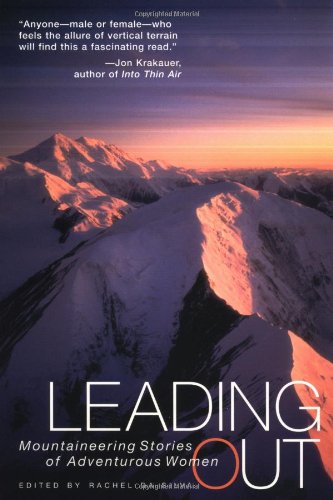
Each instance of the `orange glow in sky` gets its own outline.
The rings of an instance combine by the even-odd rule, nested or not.
[[[133,141],[127,141],[121,146],[136,156],[163,159],[174,164],[190,168],[216,169],[220,168],[273,167],[321,168],[326,169],[333,169],[333,124],[323,119],[318,119],[303,123],[302,121],[285,124],[270,122],[260,124],[240,124],[236,126],[210,126],[204,123],[200,126],[189,128],[146,130],[138,142],[133,135]]]

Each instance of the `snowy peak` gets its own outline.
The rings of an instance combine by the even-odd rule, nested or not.
[[[109,144],[101,140],[88,137],[81,137],[76,140],[70,138],[60,133],[56,133],[36,146],[20,154],[12,156],[11,159],[21,162],[29,162],[35,164],[64,179],[71,182],[77,182],[88,176],[110,180],[110,177],[128,176],[145,179],[150,179],[154,173],[158,170],[162,171],[166,169],[166,165],[162,166],[157,162],[153,162],[153,165],[140,159],[135,158],[113,144]]]
[[[59,175],[66,180],[71,180],[79,174],[89,171],[89,164],[94,163],[94,160],[82,145],[60,133],[56,133],[36,146],[18,155],[10,157],[18,162],[29,162],[37,165],[45,169],[54,174]]]
[[[10,158],[23,163],[29,162],[74,185],[80,182],[88,182],[109,195],[123,198],[131,202],[148,203],[157,200],[164,194],[177,188],[194,184],[199,182],[193,175],[185,170],[156,160],[152,161],[145,161],[139,158],[135,158],[116,146],[97,139],[83,136],[75,140],[60,133],[56,133],[35,147]]]
[[[138,160],[136,160],[119,148],[112,144],[108,144],[101,140],[85,137],[81,137],[76,140],[70,138],[60,133],[56,133],[36,146],[20,154],[12,156],[9,158],[22,162],[29,161],[38,165],[45,164],[43,163],[52,161],[59,163],[69,162],[73,160],[91,163],[99,162],[120,168],[122,162],[125,167],[125,161],[129,161],[143,163]],[[118,160],[119,164],[113,164]]]

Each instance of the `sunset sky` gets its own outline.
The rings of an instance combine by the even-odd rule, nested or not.
[[[95,137],[114,143],[131,153],[146,159],[159,158],[185,167],[206,168],[233,167],[312,167],[333,168],[333,3],[328,0],[267,0],[133,1],[48,1],[19,0],[11,2],[12,7],[1,6],[2,28],[5,35],[1,48],[3,65],[1,80],[1,108],[0,155],[19,153],[58,131],[75,138],[84,135]],[[175,8],[182,10],[200,9],[200,18],[173,19],[175,31],[179,33],[178,46],[172,57],[183,60],[183,78],[176,80],[131,80],[77,81],[72,78],[74,70],[105,70],[104,63],[119,56],[112,53],[35,53],[19,52],[16,48],[19,19],[42,20],[114,19],[123,20],[134,19],[134,9],[151,9],[158,10]],[[165,54],[159,53],[155,58],[165,58]],[[130,59],[130,55],[125,53],[122,58]],[[94,10],[85,8],[93,3]],[[139,57],[151,57],[146,52]]]

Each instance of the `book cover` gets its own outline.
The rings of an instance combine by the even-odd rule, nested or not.
[[[327,499],[333,496],[333,315],[333,242],[332,107],[333,3],[328,0],[72,0],[4,0],[1,5],[0,260],[0,498],[6,500],[135,498],[172,499]]]

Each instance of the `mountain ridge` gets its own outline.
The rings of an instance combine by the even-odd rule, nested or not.
[[[270,381],[273,396],[280,384],[293,382],[293,362],[304,378],[320,388],[332,371],[331,361],[320,362],[319,350],[328,353],[320,332],[313,332],[312,337],[297,329],[300,317],[304,324],[313,317],[323,326],[332,303],[332,285],[319,280],[317,287],[319,309],[314,300],[307,301],[307,291],[322,262],[331,273],[331,220],[323,214],[272,194],[255,191],[238,183],[223,182],[171,192],[157,202],[135,211],[38,275],[0,305],[6,346],[13,342],[0,384],[0,390],[7,405],[0,430],[11,425],[16,439],[29,433],[31,439],[31,421],[38,422],[38,440],[47,432],[42,418],[45,401],[42,395],[44,381],[52,378],[57,388],[57,421],[77,425],[78,412],[73,402],[82,403],[78,393],[86,380],[121,380],[123,386],[116,418],[123,418],[128,413],[130,398],[139,388],[142,380],[150,380],[162,398],[167,380],[178,380],[177,376],[204,383],[216,398],[217,381],[237,380],[257,409],[261,407],[264,380]],[[291,388],[285,400],[284,415],[301,425],[307,419],[298,410],[298,397],[321,407],[324,428],[330,429],[330,412],[324,394],[314,402],[308,392],[298,394]],[[238,448],[241,435],[268,459],[269,455],[261,429],[243,408],[238,414],[238,431],[232,439]],[[182,422],[188,425],[200,422],[204,402],[201,398],[181,413]],[[315,445],[310,444],[307,453],[307,461],[328,489]],[[292,467],[297,461],[298,449],[294,448],[288,454],[288,465],[282,476],[288,480],[293,476]],[[327,451],[333,433],[325,433],[325,448],[318,447],[327,470],[331,473]],[[270,438],[287,437],[278,422],[272,421]],[[302,336],[304,344],[290,341],[286,327]],[[201,440],[216,432],[213,421],[202,434]],[[262,225],[277,238],[262,241]],[[173,435],[156,433],[157,440],[180,439]],[[15,401],[20,401],[20,419],[11,410]],[[307,480],[307,491],[314,495],[316,484]],[[296,268],[294,258],[286,259],[281,248],[299,261]],[[263,460],[261,464],[264,477],[270,475]],[[224,415],[226,427],[229,420],[227,408]],[[184,472],[177,475],[189,479],[189,473]],[[304,343],[315,347],[305,351]],[[180,437],[190,439],[190,432]]]

